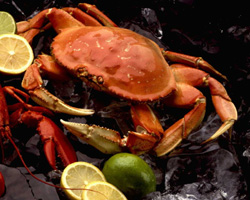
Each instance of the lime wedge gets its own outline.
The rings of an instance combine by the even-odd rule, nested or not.
[[[10,13],[4,11],[0,11],[0,35],[2,34],[11,33],[15,33],[16,31],[16,23],[14,19],[11,14],[8,14]]]

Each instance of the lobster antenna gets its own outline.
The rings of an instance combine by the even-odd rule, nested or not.
[[[106,197],[104,198],[107,198],[104,194],[98,191],[92,190],[93,189],[79,188],[67,188],[55,185],[51,183],[49,183],[39,178],[32,173],[26,164],[18,148],[11,137],[7,133],[7,137],[13,146],[17,153],[21,161],[25,168],[32,177],[38,181],[55,188],[61,189],[74,190],[88,190],[94,192],[96,192],[104,196]]]

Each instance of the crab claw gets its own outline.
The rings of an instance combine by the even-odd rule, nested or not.
[[[73,134],[84,141],[91,145],[103,153],[108,154],[114,154],[122,151],[122,140],[120,134],[116,131],[102,127],[96,125],[90,126],[86,124],[77,123],[73,122],[68,122],[61,119],[61,123]]]
[[[36,59],[35,63],[30,66],[26,71],[22,82],[22,87],[26,89],[29,93],[33,101],[34,101],[38,104],[47,108],[55,112],[59,112],[68,114],[73,115],[83,116],[86,115],[92,115],[95,111],[91,109],[88,109],[76,108],[68,105],[49,92],[44,88],[42,86],[43,82],[41,77],[40,74],[40,70],[41,70],[46,73],[53,71],[50,76],[55,77],[58,73],[61,77],[65,77],[65,72],[63,73],[62,71],[55,62],[53,62],[49,56],[40,56],[39,59]]]
[[[136,131],[136,132],[131,131],[129,132],[126,145],[131,152],[135,154],[141,154],[146,152],[152,149],[161,138],[162,135],[164,131],[158,119],[155,115],[151,108],[146,104],[138,104],[136,105],[131,105],[131,114],[132,118]]]
[[[150,107],[146,104],[139,104],[135,105],[131,105],[131,114],[134,125],[137,132],[147,132],[153,136],[159,139],[160,139],[162,134],[164,131],[161,125],[159,120],[154,113]]]
[[[152,149],[155,145],[158,140],[154,137],[151,135],[147,133],[142,133],[130,131],[129,130],[126,145],[126,146],[129,150],[132,153],[138,155],[142,154]]]

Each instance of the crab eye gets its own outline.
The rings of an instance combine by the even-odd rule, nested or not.
[[[103,84],[104,80],[102,76],[98,76],[97,78],[97,82],[100,84]]]
[[[104,81],[102,76],[94,76],[90,77],[89,75],[89,78],[91,78],[93,82],[94,82],[98,84],[103,84]]]
[[[78,77],[85,77],[89,75],[89,74],[86,68],[84,67],[79,67],[77,70]]]

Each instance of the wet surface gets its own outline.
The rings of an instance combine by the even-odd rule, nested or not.
[[[250,117],[248,90],[250,75],[250,35],[249,8],[245,1],[219,1],[202,1],[188,0],[166,1],[162,0],[152,1],[114,1],[110,0],[105,1],[86,1],[95,4],[120,26],[131,29],[152,39],[166,49],[196,56],[201,56],[229,79],[229,82],[224,84],[238,111],[239,119],[235,124],[230,138],[227,132],[217,140],[202,146],[200,142],[206,139],[218,129],[221,123],[219,118],[216,114],[210,100],[209,93],[206,89],[201,90],[208,98],[207,112],[203,123],[177,148],[169,155],[159,158],[147,154],[142,156],[152,167],[157,177],[157,192],[150,194],[144,198],[148,200],[197,199],[248,199],[250,182],[249,172],[250,168],[250,131],[249,127]],[[52,83],[51,81],[45,81],[45,86],[67,102],[75,106],[93,108],[97,111],[95,116],[83,118],[79,117],[72,117],[58,114],[53,120],[62,128],[59,122],[60,117],[67,120],[97,124],[118,130],[125,134],[132,126],[130,121],[129,110],[127,103],[95,91],[81,83],[69,82],[65,84]],[[6,144],[8,159],[5,164],[0,164],[0,169],[6,180],[6,193],[1,199],[67,199],[62,192],[36,181],[26,172],[10,144]],[[38,135],[34,135],[33,131],[24,127],[13,130],[13,136],[27,164],[36,175],[55,184],[59,184],[60,172],[51,171],[42,152],[42,145]],[[76,5],[79,1],[36,1],[31,3],[26,0],[7,1],[1,0],[0,8],[11,13],[17,21],[29,18],[44,8]],[[88,161],[101,168],[104,162],[109,156],[102,154],[88,145],[79,141],[73,136],[64,130],[75,149],[79,160]],[[156,103],[155,109],[161,118],[162,125],[166,128],[184,115],[186,111],[170,108],[164,108]],[[34,50],[36,55],[41,52],[49,53],[50,31],[42,34],[34,40]],[[22,76],[6,76],[0,75],[0,85],[13,85],[19,88]]]

